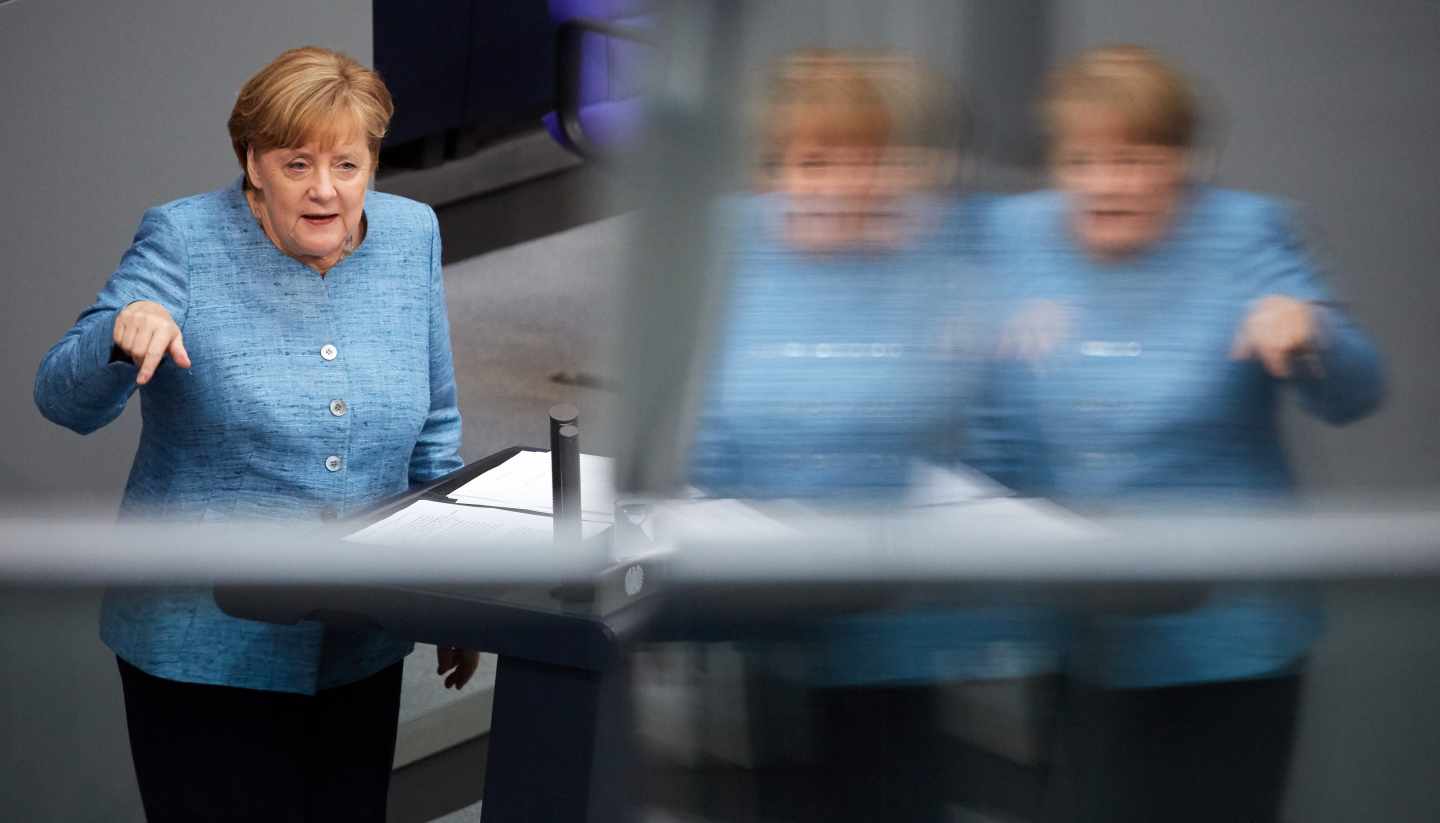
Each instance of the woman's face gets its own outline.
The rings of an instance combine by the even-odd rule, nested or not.
[[[903,204],[906,198],[934,183],[936,161],[927,151],[896,146],[874,146],[861,143],[836,143],[800,138],[792,141],[781,155],[774,179],[775,189],[786,196],[786,235],[793,246],[811,252],[832,252],[864,247],[889,249],[904,241]]]
[[[780,157],[775,179],[776,187],[786,198],[786,234],[792,244],[806,250],[819,252],[839,250],[858,243],[870,214],[880,206],[877,188],[877,172],[881,151],[871,146],[825,142],[799,137],[789,144]]]
[[[358,129],[326,146],[316,139],[298,147],[272,149],[257,153],[252,148],[247,160],[257,213],[268,236],[283,252],[324,273],[360,241],[364,200],[374,164],[366,141]]]
[[[1071,228],[1082,246],[1091,254],[1102,259],[1118,259],[1141,251],[1160,240],[1168,230],[1177,210],[1186,177],[1187,157],[1185,149],[1139,142],[1131,138],[1119,114],[1081,104],[1062,114],[1053,162],[1056,185],[1068,196]]]

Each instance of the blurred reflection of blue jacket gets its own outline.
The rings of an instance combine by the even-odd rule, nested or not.
[[[915,460],[949,463],[960,453],[965,437],[965,404],[981,374],[978,364],[993,345],[994,285],[965,266],[968,209],[932,206],[919,209],[935,226],[902,251],[810,255],[789,249],[779,235],[782,204],[777,197],[760,196],[728,204],[731,281],[691,456],[690,482],[713,495],[763,499],[796,498],[819,503],[897,503],[908,487]],[[1052,622],[1042,614],[1007,606],[959,612],[942,607],[859,614],[800,626],[796,636],[809,651],[807,679],[825,684],[929,681],[939,679],[1028,675],[1054,666]]]
[[[1012,464],[1003,479],[1026,493],[1052,498],[1083,511],[1174,505],[1246,505],[1283,501],[1294,488],[1277,423],[1287,383],[1307,412],[1336,425],[1363,417],[1379,405],[1384,376],[1377,349],[1337,306],[1298,240],[1286,209],[1270,198],[1198,186],[1188,194],[1174,229],[1157,246],[1124,263],[1102,263],[1084,254],[1068,233],[1063,195],[1046,191],[1002,200],[988,222],[996,272],[1021,284],[1029,297],[1059,302],[1068,317],[1068,331],[1054,352],[1034,369],[1010,368],[991,384],[1010,429]],[[1320,611],[1306,600],[1241,587],[1218,590],[1197,610],[1143,617],[1111,616],[1080,621],[1074,630],[1073,667],[1084,678],[1117,686],[1138,687],[1255,677],[1283,670],[1301,658],[1320,633]],[[1271,293],[1314,302],[1320,311],[1322,340],[1316,363],[1298,365],[1304,375],[1286,382],[1269,377],[1259,362],[1231,360],[1231,344],[1252,302]]]

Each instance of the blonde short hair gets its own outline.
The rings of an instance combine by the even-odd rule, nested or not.
[[[797,138],[806,137],[828,142],[880,147],[888,145],[958,147],[956,101],[943,82],[912,57],[900,53],[810,49],[789,54],[772,69],[759,116],[762,141],[771,152],[781,152]]]
[[[788,55],[773,67],[758,113],[762,140],[771,151],[780,152],[797,140],[814,139],[821,142],[879,146],[888,142],[891,126],[891,117],[877,88],[850,56],[842,52],[825,50],[805,50]]]
[[[1198,107],[1192,86],[1179,71],[1151,50],[1136,45],[1114,45],[1086,51],[1051,75],[1042,107],[1042,115],[1053,142],[1065,129],[1065,113],[1076,108],[1098,108],[1119,115],[1129,138],[1141,143],[1185,149],[1193,147],[1199,123]]]
[[[247,152],[300,146],[315,139],[326,144],[346,136],[341,133],[343,118],[350,117],[364,131],[372,161],[378,161],[380,146],[395,108],[390,94],[379,74],[346,55],[326,48],[310,46],[286,51],[248,80],[241,89],[228,121],[228,131],[248,189],[252,187],[247,168]]]

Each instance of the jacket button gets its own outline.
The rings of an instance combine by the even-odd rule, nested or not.
[[[326,469],[331,472],[336,472],[340,470],[342,466],[342,459],[337,455],[331,455],[326,458],[324,464]]]
[[[348,412],[348,407],[344,400],[340,399],[335,399],[330,402],[329,407],[331,414],[337,417],[343,416]]]
[[[326,343],[320,350],[320,356],[326,361],[332,361],[338,356],[338,350],[334,345]]]

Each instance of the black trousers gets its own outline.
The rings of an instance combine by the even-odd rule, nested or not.
[[[827,821],[861,821],[887,823],[938,823],[945,820],[945,756],[939,723],[938,690],[932,687],[911,687],[817,689],[813,695],[814,726],[820,741],[818,791]]]
[[[1185,822],[1268,823],[1280,821],[1301,693],[1301,675],[1289,674],[1271,678],[1148,689],[1103,689],[1072,683],[1066,686],[1060,702],[1055,755],[1046,805],[1051,823],[1120,823]]]
[[[754,820],[793,823],[938,823],[945,819],[945,755],[938,717],[938,690],[927,686],[814,688],[806,690],[802,710],[778,725],[757,703],[761,690],[778,688],[773,681],[758,679],[751,683],[751,732],[762,748],[768,748],[797,732],[811,739],[810,756],[777,764],[768,764],[755,772],[757,809]]]
[[[322,691],[312,696],[178,682],[154,677],[119,659],[133,761],[147,818],[152,823],[175,821],[339,821],[384,823],[397,729],[402,666],[399,662],[361,681]]]

